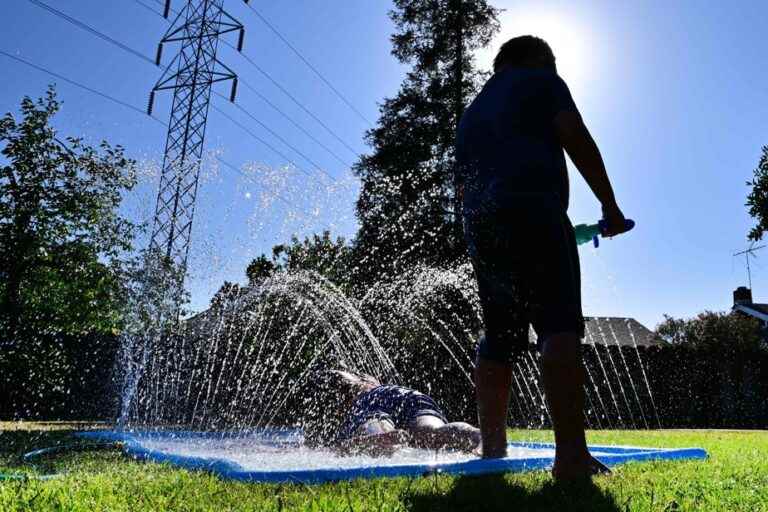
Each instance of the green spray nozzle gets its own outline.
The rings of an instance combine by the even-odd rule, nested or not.
[[[607,227],[604,220],[602,220],[593,225],[581,224],[574,227],[577,245],[581,245],[593,240],[593,242],[595,247],[599,247],[599,237],[603,237]],[[626,230],[628,231],[634,228],[635,224],[634,220],[626,219]]]

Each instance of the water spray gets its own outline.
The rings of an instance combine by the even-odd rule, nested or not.
[[[595,248],[599,247],[599,237],[606,237],[608,227],[606,222],[604,219],[593,225],[581,224],[574,227],[577,245],[582,245],[592,240]],[[625,232],[635,228],[635,222],[630,219],[625,219]]]

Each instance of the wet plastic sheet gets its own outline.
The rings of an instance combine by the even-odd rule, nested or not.
[[[82,438],[125,442],[125,452],[136,459],[170,464],[187,469],[208,471],[222,478],[248,482],[313,484],[367,478],[396,477],[417,477],[436,473],[460,475],[474,475],[507,472],[521,472],[551,468],[554,445],[547,443],[509,443],[511,456],[503,459],[483,460],[464,455],[445,456],[442,460],[432,452],[414,451],[408,457],[378,458],[348,458],[317,454],[309,467],[301,468],[301,458],[289,467],[278,467],[269,463],[285,454],[301,451],[301,435],[294,431],[268,431],[236,433],[159,431],[148,432],[91,431],[79,433]],[[707,453],[701,448],[670,449],[616,446],[590,446],[591,452],[606,465],[611,466],[633,461],[699,459],[707,458]],[[247,448],[236,444],[249,443],[261,454],[256,462],[243,463],[242,457]],[[202,446],[206,449],[197,449],[206,456],[195,455],[195,449]]]

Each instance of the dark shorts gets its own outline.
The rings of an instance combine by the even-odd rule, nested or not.
[[[539,349],[543,339],[552,334],[561,333],[577,333],[580,337],[584,337],[584,321],[581,306],[580,273],[579,257],[572,224],[557,198],[523,196],[509,201],[503,207],[469,210],[465,212],[465,233],[476,276],[485,325],[485,333],[478,347],[478,355],[483,358],[501,362],[510,362],[529,347],[529,326],[533,326],[539,340]]]

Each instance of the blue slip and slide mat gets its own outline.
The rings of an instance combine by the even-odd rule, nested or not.
[[[510,456],[504,459],[482,460],[467,454],[437,453],[423,450],[403,449],[391,458],[375,458],[364,456],[339,457],[327,450],[313,450],[303,446],[301,434],[295,431],[273,431],[231,433],[162,431],[155,432],[145,431],[122,432],[114,431],[98,431],[80,432],[78,436],[94,440],[124,442],[126,454],[136,459],[170,464],[186,469],[207,471],[225,479],[250,482],[314,484],[366,478],[395,477],[415,477],[433,474],[475,475],[504,472],[520,472],[545,469],[552,466],[554,445],[549,443],[510,443]],[[612,446],[591,446],[590,451],[603,463],[610,466],[632,461],[702,459],[707,457],[706,451],[699,448],[670,449]]]

